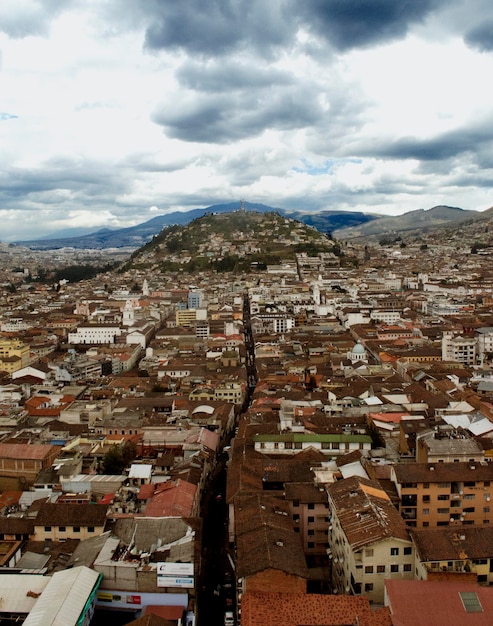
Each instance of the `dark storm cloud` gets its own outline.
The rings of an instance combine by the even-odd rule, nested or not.
[[[93,205],[95,196],[109,200],[114,199],[116,194],[125,192],[129,184],[121,173],[109,166],[101,167],[100,163],[88,161],[79,161],[67,158],[49,160],[36,169],[27,169],[12,167],[4,169],[0,175],[0,203],[3,208],[10,208],[12,201],[21,198],[24,203],[32,203],[42,196],[44,205],[60,204],[60,202],[68,202],[65,192],[69,191],[76,198],[78,204],[83,204]]]
[[[273,87],[294,84],[295,78],[287,72],[269,66],[261,67],[254,63],[246,63],[233,60],[222,60],[218,62],[200,63],[191,61],[185,62],[176,73],[176,77],[182,86],[198,91],[209,92],[216,92],[231,91],[236,89]]]
[[[326,39],[339,50],[345,50],[395,39],[405,36],[410,26],[421,21],[439,4],[438,0],[312,0],[308,2],[299,2],[294,5],[307,26],[315,33]]]
[[[404,137],[392,142],[369,145],[357,151],[360,156],[371,156],[398,159],[415,159],[423,161],[439,161],[451,159],[469,152],[477,152],[480,147],[493,141],[493,129],[489,123],[483,126],[465,127],[424,140],[413,137]]]
[[[171,105],[167,105],[156,111],[153,116],[153,121],[162,126],[170,137],[192,142],[211,143],[227,143],[261,134],[265,129],[288,130],[312,126],[321,118],[322,112],[316,100],[307,92],[299,88],[295,90],[280,90],[251,93],[247,91],[230,94],[216,94],[196,99],[188,104],[181,102]]]
[[[22,2],[19,6],[13,6],[2,12],[0,22],[0,30],[13,38],[22,38],[34,35],[45,35],[49,32],[49,28],[52,20],[63,12],[71,8],[74,4],[74,0],[65,0],[61,3],[60,0],[33,0],[27,6],[23,6]]]
[[[488,52],[493,51],[493,20],[490,19],[483,22],[476,27],[472,29],[465,35],[464,40],[466,44],[483,52]]]
[[[146,4],[146,9],[152,17],[145,36],[145,46],[150,50],[169,49],[180,49],[207,56],[222,56],[236,49],[251,48],[267,50],[286,43],[294,30],[289,27],[283,8],[284,2],[257,0],[242,1],[234,0],[187,0],[187,2],[155,2]]]
[[[410,26],[423,20],[435,8],[443,4],[443,0],[314,0],[303,2],[299,0],[252,0],[248,2],[237,0],[190,0],[186,2],[154,2],[146,6],[149,23],[146,31],[145,45],[149,50],[178,49],[206,56],[223,56],[235,50],[253,49],[264,54],[273,52],[280,46],[289,46],[295,44],[295,36],[300,28],[308,30],[340,51],[404,37]]]

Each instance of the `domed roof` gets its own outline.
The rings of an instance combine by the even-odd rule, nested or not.
[[[352,352],[358,354],[363,354],[366,352],[364,346],[358,341],[353,348]]]

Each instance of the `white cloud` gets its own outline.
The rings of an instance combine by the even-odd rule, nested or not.
[[[490,207],[489,184],[493,137],[487,82],[493,71],[493,54],[484,24],[493,18],[493,8],[483,0],[474,0],[466,12],[461,1],[408,3],[401,12],[369,13],[370,32],[362,30],[363,21],[351,12],[336,12],[332,1],[300,4],[292,0],[272,0],[268,14],[262,11],[263,2],[213,3],[214,38],[197,31],[204,5],[196,2],[173,5],[153,1],[143,5],[110,0],[53,2],[49,0],[25,0],[0,6],[0,49],[3,61],[0,76],[0,202],[2,222],[0,240],[11,241],[76,226],[126,226],[161,213],[241,198],[287,208],[359,210],[395,214],[440,203],[480,210]]]

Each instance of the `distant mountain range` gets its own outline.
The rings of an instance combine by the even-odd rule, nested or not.
[[[121,229],[102,229],[95,232],[79,236],[46,238],[35,240],[16,241],[15,244],[36,250],[59,249],[65,247],[84,249],[99,249],[128,247],[139,248],[149,241],[166,227],[176,225],[187,225],[195,219],[211,213],[225,213],[240,210],[240,202],[232,203],[213,205],[206,208],[199,208],[184,212],[178,211],[159,216],[135,226]],[[313,227],[323,233],[328,233],[341,228],[355,226],[378,219],[377,215],[368,215],[361,212],[327,211],[312,213],[297,211],[289,211],[261,204],[244,202],[244,210],[263,213],[275,212],[283,216],[291,218]]]
[[[422,233],[446,226],[457,225],[468,220],[480,219],[484,214],[455,207],[440,205],[427,210],[420,209],[397,216],[381,217],[373,221],[359,224],[338,229],[336,235],[338,239],[352,239],[362,237],[380,236],[390,234],[402,234]]]
[[[392,217],[348,211],[322,211],[317,213],[298,211],[290,211],[261,204],[244,202],[244,210],[263,213],[274,212],[313,227],[325,234],[330,233],[339,239],[350,239],[364,237],[373,237],[391,233],[395,234],[450,226],[469,220],[480,219],[485,213],[464,210],[456,207],[438,206],[428,210],[417,210],[396,217]],[[164,228],[176,225],[186,225],[198,218],[208,214],[227,213],[240,210],[240,202],[231,203],[214,205],[204,208],[199,208],[184,212],[178,211],[159,216],[135,226],[121,229],[102,229],[91,233],[75,236],[60,236],[35,240],[17,241],[15,244],[37,250],[59,249],[66,247],[79,249],[140,248],[161,232]]]

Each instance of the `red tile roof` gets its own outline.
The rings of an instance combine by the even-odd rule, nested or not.
[[[387,579],[385,584],[393,626],[490,626],[493,622],[493,588],[480,586],[474,583],[391,580]],[[466,612],[459,592],[475,592],[482,608],[481,612]]]
[[[320,626],[335,626],[359,624],[359,626],[392,626],[388,609],[372,611],[367,597],[358,596],[307,594],[273,593],[260,592],[246,592],[242,597],[242,626],[297,626],[301,625]]]

